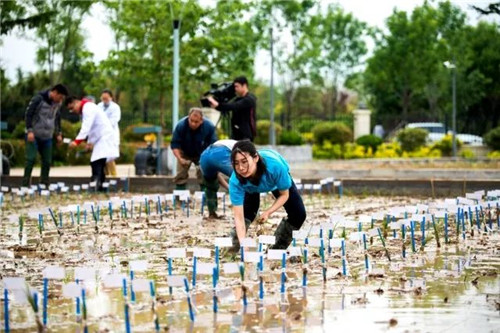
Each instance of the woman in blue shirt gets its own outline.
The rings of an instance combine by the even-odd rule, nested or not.
[[[234,170],[229,181],[229,189],[235,222],[236,233],[239,241],[246,237],[246,232],[245,217],[253,221],[259,209],[260,201],[260,195],[253,200],[245,200],[245,193],[252,194],[272,192],[276,200],[269,208],[260,215],[261,222],[265,222],[279,208],[284,207],[288,216],[282,220],[275,232],[276,242],[273,249],[286,249],[292,241],[292,231],[300,229],[306,217],[305,207],[289,172],[289,165],[280,154],[272,150],[264,149],[257,151],[253,143],[247,140],[243,140],[234,145],[231,155],[231,160]]]

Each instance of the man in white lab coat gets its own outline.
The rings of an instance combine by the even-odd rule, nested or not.
[[[113,101],[113,96],[112,91],[108,89],[104,89],[101,94],[101,101],[98,105],[104,112],[106,114],[110,121],[114,131],[114,138],[119,152],[120,138],[120,132],[118,124],[121,118],[121,110],[119,105]],[[117,176],[115,158],[108,158],[105,169],[106,175]]]
[[[104,169],[108,158],[117,158],[119,154],[118,146],[115,144],[114,133],[110,120],[106,115],[96,104],[84,99],[79,99],[73,96],[66,98],[65,103],[66,107],[72,112],[76,113],[82,116],[82,123],[80,131],[74,141],[70,143],[69,148],[76,148],[81,142],[86,141],[88,150],[92,149],[91,160],[92,176],[91,181],[96,181],[98,190],[102,190],[102,184],[105,180],[105,174]]]

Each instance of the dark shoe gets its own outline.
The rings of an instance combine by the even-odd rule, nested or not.
[[[272,249],[287,249],[291,242],[292,242],[293,234],[293,227],[288,223],[288,219],[285,218],[284,217],[278,226],[274,234],[276,238],[276,242],[275,243],[271,248]]]

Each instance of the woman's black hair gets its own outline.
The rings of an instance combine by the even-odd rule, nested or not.
[[[256,174],[250,180],[254,185],[258,185],[262,176],[266,170],[266,166],[264,161],[262,157],[260,157],[257,151],[255,145],[251,141],[247,140],[241,140],[236,143],[233,147],[231,154],[231,162],[235,173],[237,178],[241,182],[239,183],[245,184],[249,179],[243,177],[236,172],[235,163],[236,154],[241,153],[241,154],[246,153],[250,155],[251,157],[255,157],[259,156],[259,159],[257,163],[257,167]]]
[[[101,94],[106,93],[112,98],[113,98],[113,94],[111,90],[106,88],[107,89],[103,89],[101,93]]]

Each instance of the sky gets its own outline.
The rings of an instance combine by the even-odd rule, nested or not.
[[[0,47],[0,60],[5,69],[8,79],[15,80],[17,67],[22,68],[23,72],[33,72],[41,69],[36,63],[36,55],[37,43],[32,32],[24,33],[24,37],[19,32],[2,37],[3,43]],[[417,6],[422,4],[424,0],[339,0],[331,2],[339,3],[346,12],[352,12],[355,17],[371,26],[384,28],[386,18],[392,14],[394,8],[405,11],[410,12]],[[102,7],[95,6],[91,16],[87,16],[82,23],[88,50],[94,54],[94,61],[98,62],[106,58],[113,44],[113,33],[106,23],[106,15]],[[264,50],[260,50],[255,59],[255,70],[256,78],[263,81],[269,81],[270,71],[270,53]],[[485,18],[469,8],[472,5],[483,7],[492,1],[460,0],[455,0],[454,3],[467,13],[470,24],[474,24],[480,19],[494,20],[493,16]],[[202,4],[210,2],[210,0],[202,0]],[[368,45],[371,50],[374,45]]]

